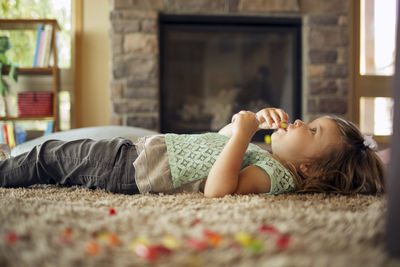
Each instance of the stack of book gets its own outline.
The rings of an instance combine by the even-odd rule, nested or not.
[[[22,117],[25,116],[53,116],[53,92],[18,92],[18,115]]]
[[[52,56],[51,58],[52,44],[52,38],[53,26],[50,24],[39,24],[37,28],[36,41],[36,45],[34,58],[33,67],[46,67],[50,66],[52,61],[51,62]]]
[[[24,128],[21,125],[12,123],[13,122],[11,122],[4,124],[0,125],[0,142],[3,143],[7,144],[11,147],[9,148],[13,148],[17,145],[24,143],[26,140],[26,132]]]
[[[6,123],[0,124],[0,143],[8,144],[12,150],[15,146],[22,144],[26,141],[27,141],[27,133],[30,133],[30,130],[25,130],[25,129],[22,125],[14,123],[15,122],[8,122]],[[50,120],[52,121],[47,121],[46,126],[46,128],[43,135],[47,135],[53,133],[54,129],[54,121]]]

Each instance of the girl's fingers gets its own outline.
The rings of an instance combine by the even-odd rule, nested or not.
[[[288,121],[288,114],[281,109],[276,109],[276,111],[279,115],[281,119],[281,121],[286,122]]]
[[[272,118],[270,113],[265,113],[264,115],[265,121],[267,125],[268,129],[269,128],[273,127],[274,120],[272,119],[274,118]]]
[[[285,113],[282,109],[268,108],[267,108],[262,110],[257,113],[259,118],[260,118],[260,128],[270,128],[274,129],[279,127],[281,121],[283,122],[287,122],[288,120],[288,116],[286,112]]]
[[[261,118],[262,124],[261,122],[260,128],[272,128],[274,127],[273,123],[274,125],[275,120],[270,110],[263,110],[263,111],[259,113],[259,115],[262,119]]]
[[[232,117],[232,118],[231,122],[234,123],[238,115],[239,114],[234,114]]]
[[[264,110],[257,112],[257,115],[259,119],[259,127],[260,129],[264,129],[269,128],[269,124],[268,120],[267,113],[264,112]]]
[[[274,122],[273,128],[274,127],[278,127],[279,124],[281,120],[281,116],[275,111],[277,110],[272,110],[271,112],[271,116]]]
[[[264,123],[266,121],[264,115],[265,114],[258,113],[257,112],[256,117],[260,124]]]

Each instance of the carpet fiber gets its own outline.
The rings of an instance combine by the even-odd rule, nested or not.
[[[199,266],[397,266],[398,262],[389,259],[384,252],[384,236],[386,204],[384,196],[342,196],[322,194],[290,194],[275,196],[254,195],[242,196],[228,196],[221,199],[206,199],[200,194],[154,195],[139,195],[129,196],[77,188],[61,188],[54,186],[44,185],[31,188],[8,189],[0,188],[0,266]],[[161,244],[167,235],[177,248],[163,253],[158,259],[149,261],[138,256],[133,250],[132,241],[142,237],[153,245]],[[207,247],[191,248],[188,243],[191,238]],[[114,239],[106,238],[114,233]]]

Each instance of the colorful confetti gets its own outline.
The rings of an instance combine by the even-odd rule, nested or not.
[[[173,250],[178,249],[181,247],[181,242],[174,237],[175,236],[169,235],[167,235],[162,238],[162,244],[169,249]]]
[[[150,247],[152,248],[156,251],[158,256],[162,256],[167,255],[173,252],[172,251],[172,250],[168,248],[163,245],[155,245]]]
[[[156,260],[161,256],[167,255],[171,253],[172,251],[164,246],[162,245],[149,246],[137,243],[133,248],[134,253],[138,256],[146,260],[152,261]]]
[[[150,247],[143,244],[140,244],[138,243],[133,246],[133,250],[136,255],[144,259],[149,260],[156,260],[158,256],[157,257],[157,253],[156,249]]]
[[[97,238],[98,239],[103,242],[112,247],[117,246],[119,246],[121,243],[118,237],[118,236],[113,233],[109,233],[108,232],[104,233],[101,233],[96,236]]]
[[[246,249],[250,250],[251,252],[258,253],[262,251],[263,249],[263,245],[260,241],[253,239],[250,244],[246,246]]]
[[[251,244],[252,240],[251,235],[250,237],[247,233],[243,232],[237,232],[235,236],[235,240],[241,244],[243,246],[247,246]]]
[[[109,233],[107,236],[108,244],[111,246],[119,246],[121,243],[117,235],[113,234],[114,233]]]
[[[190,226],[193,226],[201,222],[201,219],[197,218],[193,220],[190,224]]]
[[[136,237],[129,245],[130,250],[139,257],[148,261],[153,261],[158,259],[162,256],[166,256],[179,250],[184,244],[186,248],[191,249],[195,251],[202,252],[210,248],[219,247],[224,242],[229,248],[238,250],[242,249],[254,253],[259,253],[263,251],[265,245],[263,241],[243,231],[236,233],[233,240],[226,237],[214,231],[203,229],[202,232],[203,236],[199,237],[190,237],[185,240],[179,240],[171,234],[164,235],[158,244],[153,245],[147,237]],[[116,234],[109,232],[93,233],[91,240],[86,242],[85,249],[86,254],[90,256],[95,256],[102,252],[102,247],[107,246],[112,247],[121,246],[121,242]],[[276,251],[283,251],[287,249],[292,241],[290,235],[281,233],[277,228],[272,225],[266,224],[261,224],[258,229],[259,232],[269,235],[271,239]],[[55,236],[60,243],[64,244],[68,244],[72,242],[74,238],[73,230],[69,228],[64,228],[62,232],[59,236]],[[3,237],[8,244],[14,244],[19,238],[15,232],[10,232]],[[201,221],[198,219],[194,219],[196,224]]]
[[[109,211],[109,214],[112,215],[116,215],[116,210],[113,208],[112,207]]]
[[[193,249],[197,251],[203,251],[207,249],[208,247],[208,243],[206,241],[197,239],[195,238],[189,238],[186,242],[186,246],[189,248]]]
[[[88,255],[90,256],[94,256],[100,253],[101,249],[100,251],[100,246],[94,241],[88,241],[86,244],[85,250]]]
[[[215,247],[219,246],[222,240],[222,236],[221,235],[214,232],[212,232],[208,230],[203,230],[203,234],[206,238],[208,242],[211,246]]]
[[[131,246],[134,246],[136,244],[140,244],[148,246],[150,246],[150,241],[145,237],[137,237],[139,238],[135,238],[131,243]]]
[[[146,259],[149,259],[155,257],[154,254],[156,253],[152,250],[148,250],[148,246],[149,248],[151,244],[149,240],[145,237],[140,237],[136,238],[130,243],[129,248],[131,250],[137,255]]]
[[[10,233],[5,234],[4,239],[7,244],[13,244],[17,242],[19,237],[18,237],[17,233],[13,232],[8,232]]]
[[[57,236],[56,241],[61,244],[68,244],[72,243],[73,239],[73,234],[72,229],[68,228],[64,228],[61,234]]]
[[[259,226],[259,231],[262,232],[269,234],[279,234],[279,233],[278,229],[273,226],[269,225],[264,225],[266,224]]]
[[[287,249],[289,245],[290,241],[290,237],[287,235],[281,235],[281,237],[280,235],[276,241],[276,247],[279,249],[277,250],[283,251]]]
[[[240,232],[235,235],[235,240],[241,245],[252,252],[258,253],[262,251],[263,249],[263,244],[258,240],[252,237],[246,233],[244,232]]]

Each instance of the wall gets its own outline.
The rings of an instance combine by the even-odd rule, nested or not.
[[[77,76],[75,98],[74,128],[91,126],[108,125],[110,120],[110,104],[109,81],[110,48],[109,33],[110,26],[109,15],[109,0],[86,0],[76,2],[81,5],[82,16],[79,43],[77,50],[77,56],[78,56],[76,70],[80,72]]]
[[[351,80],[350,63],[350,33],[349,20],[350,8],[348,0],[264,0],[257,1],[241,0],[215,0],[211,1],[203,0],[149,0],[145,1],[119,0],[111,0],[111,82],[110,87],[112,98],[111,124],[137,126],[157,130],[159,126],[158,79],[158,12],[169,14],[227,15],[264,16],[295,16],[303,18],[303,41],[302,45],[303,69],[303,94],[302,101],[303,105],[302,116],[306,121],[325,114],[334,114],[346,117],[351,117],[351,93],[348,86]]]

